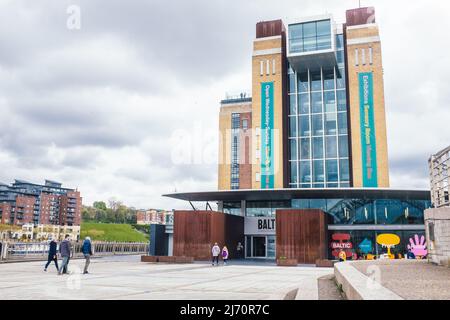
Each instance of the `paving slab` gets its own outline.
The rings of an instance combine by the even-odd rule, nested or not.
[[[435,265],[424,260],[409,260],[405,259],[399,260],[387,260],[361,261],[355,261],[350,264],[362,273],[377,278],[380,284],[384,287],[390,290],[404,299],[439,300],[450,300],[450,268]]]
[[[317,268],[309,266],[289,267],[278,267],[272,263],[242,262],[225,266],[212,266],[208,263],[178,264],[157,264],[140,262],[139,257],[128,256],[126,257],[108,257],[92,259],[88,275],[80,274],[84,265],[84,260],[72,260],[69,265],[70,275],[58,276],[54,267],[49,267],[48,272],[43,271],[44,262],[5,263],[0,265],[0,300],[23,299],[86,299],[91,300],[102,299],[166,299],[215,300],[284,299],[288,292],[298,289],[301,293],[301,299],[318,299],[317,279],[334,271],[330,268]]]

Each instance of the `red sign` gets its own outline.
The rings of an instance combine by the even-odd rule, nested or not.
[[[332,242],[331,244],[331,248],[334,249],[352,249],[353,247],[351,242]]]
[[[332,254],[333,256],[337,258],[339,257],[339,253],[341,249],[346,253],[347,257],[351,257],[352,253],[351,249],[353,248],[352,242],[349,241],[351,237],[350,234],[340,233],[334,233],[336,234],[332,234],[332,240],[334,240],[331,244],[331,248],[333,249]]]

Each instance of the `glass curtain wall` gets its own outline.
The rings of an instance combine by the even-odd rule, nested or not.
[[[289,67],[288,71],[289,83],[289,135],[290,187],[295,188],[319,188],[350,187],[347,110],[344,53],[342,34],[337,34],[336,39],[336,50],[337,67],[312,69],[298,72]]]

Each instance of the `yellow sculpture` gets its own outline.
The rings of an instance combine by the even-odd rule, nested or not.
[[[382,245],[382,247],[386,247],[388,251],[387,253],[390,259],[393,259],[394,257],[391,253],[390,251],[391,247],[395,247],[394,246],[399,244],[400,242],[400,237],[394,234],[381,234],[379,235],[378,235],[376,240],[378,244]]]

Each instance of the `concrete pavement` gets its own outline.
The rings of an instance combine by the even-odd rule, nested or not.
[[[88,275],[80,274],[85,260],[72,260],[68,266],[73,274],[58,276],[54,265],[50,265],[47,272],[43,271],[43,262],[8,263],[0,265],[0,300],[15,299],[185,299],[201,300],[220,299],[229,300],[266,299],[284,299],[286,294],[298,288],[297,299],[318,299],[318,278],[333,273],[333,268],[297,267],[279,267],[266,264],[253,265],[243,264],[213,267],[209,264],[201,263],[179,265],[142,263],[137,256],[92,259]]]

